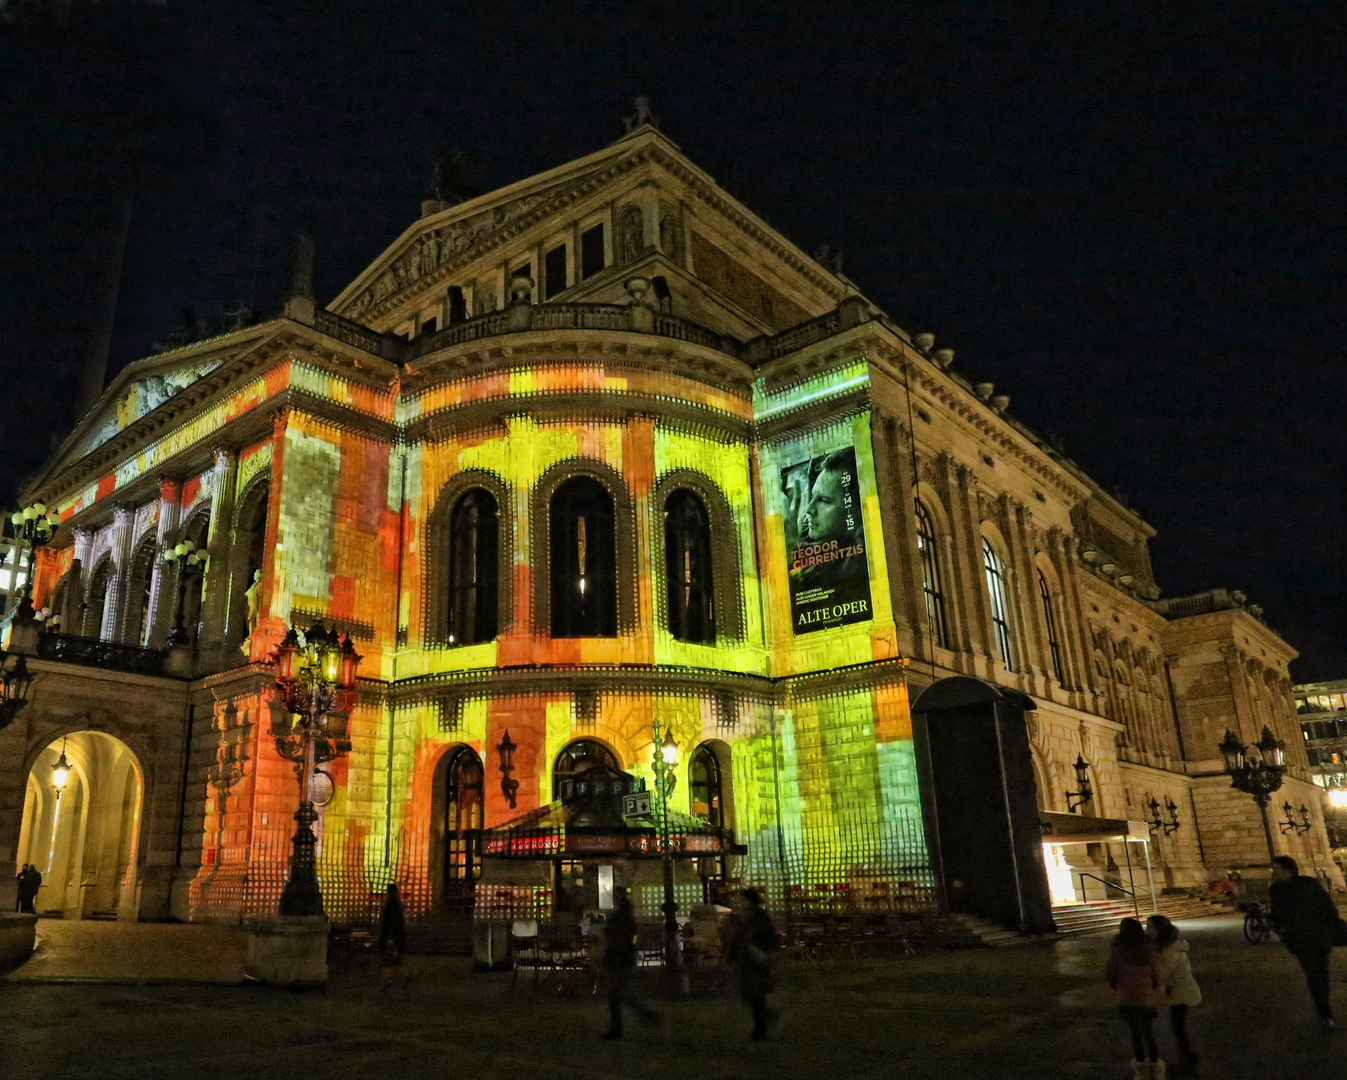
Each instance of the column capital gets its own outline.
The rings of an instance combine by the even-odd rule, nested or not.
[[[183,482],[179,477],[160,476],[159,480],[160,486],[160,498],[164,503],[177,504],[181,497]]]
[[[211,447],[211,452],[214,464],[214,468],[218,471],[224,471],[237,463],[238,453],[237,449],[220,444]]]
[[[125,503],[119,503],[114,505],[113,510],[113,519],[115,524],[119,526],[124,526],[133,520],[135,512],[135,506]]]

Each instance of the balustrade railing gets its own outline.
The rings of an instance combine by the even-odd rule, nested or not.
[[[147,675],[163,675],[167,651],[141,648],[136,646],[56,633],[38,634],[38,657],[45,659]]]

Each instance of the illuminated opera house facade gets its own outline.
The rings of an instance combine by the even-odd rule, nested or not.
[[[1287,664],[1296,654],[1237,593],[1162,599],[1150,572],[1147,523],[1010,416],[1007,398],[965,380],[929,335],[906,333],[833,267],[809,257],[736,201],[647,123],[595,154],[456,206],[436,202],[324,309],[300,281],[282,317],[146,358],[124,369],[26,492],[63,519],[34,572],[37,628],[14,621],[8,642],[34,676],[27,704],[0,733],[0,860],[46,874],[38,910],[74,916],[227,920],[274,909],[284,879],[298,794],[293,769],[273,747],[270,654],[289,626],[320,622],[349,636],[363,658],[347,753],[320,775],[319,872],[333,919],[367,918],[371,898],[396,879],[418,920],[494,905],[548,910],[589,889],[594,863],[614,864],[647,912],[658,907],[657,876],[629,852],[567,849],[558,798],[567,778],[599,766],[650,781],[655,719],[680,747],[673,808],[708,825],[700,856],[679,861],[680,902],[721,881],[766,887],[773,906],[827,889],[937,909],[976,891],[977,861],[960,856],[959,808],[975,789],[1026,800],[1031,812],[1109,822],[1077,844],[1040,846],[1019,866],[1061,899],[1128,877],[1127,845],[1105,835],[1120,822],[1144,823],[1156,886],[1185,887],[1267,859],[1256,805],[1229,785],[1216,746],[1228,728],[1252,744],[1266,725],[1287,743],[1287,798],[1310,808],[1312,827],[1278,835],[1282,849],[1335,875],[1290,699]],[[939,743],[943,706],[1001,703],[1015,719],[1001,759]],[[510,822],[534,823],[535,857],[497,859]],[[58,801],[50,768],[64,752],[73,772]],[[932,686],[932,712],[911,707]]]

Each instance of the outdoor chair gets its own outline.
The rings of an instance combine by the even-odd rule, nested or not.
[[[536,920],[516,920],[512,925],[510,938],[513,970],[511,987],[515,987],[521,969],[533,971],[534,988],[537,987],[541,971],[550,965],[550,961],[544,954],[539,942],[538,927]]]

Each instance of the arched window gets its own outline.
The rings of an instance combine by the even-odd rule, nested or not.
[[[617,635],[614,505],[606,488],[588,476],[576,476],[562,483],[553,494],[550,506],[550,585],[551,635],[555,638]]]
[[[679,489],[670,494],[665,504],[665,546],[669,631],[680,641],[711,644],[715,641],[710,525],[706,507],[698,496],[686,489]]]
[[[724,795],[720,764],[709,746],[702,744],[696,748],[689,762],[689,804],[692,815],[718,827],[725,827]]]
[[[1045,575],[1040,569],[1038,573],[1039,590],[1043,608],[1047,638],[1054,675],[1060,684],[1064,682],[1063,669],[1056,625],[1052,593]]]
[[[445,860],[445,883],[472,881],[481,875],[480,844],[483,823],[484,787],[484,771],[479,757],[470,747],[463,747],[456,751],[449,765],[444,831],[446,845]]]
[[[1005,587],[1005,566],[989,541],[984,536],[982,544],[985,574],[990,601],[991,614],[997,650],[1004,665],[1008,670],[1014,666],[1011,648],[1007,595]]]
[[[936,545],[936,536],[930,513],[919,499],[915,504],[917,543],[921,560],[923,589],[928,625],[934,644],[943,648],[948,648],[948,638],[946,626],[944,604]]]
[[[496,636],[498,627],[498,570],[499,526],[496,499],[484,489],[474,488],[462,496],[454,507],[450,520],[449,553],[449,597],[446,639],[449,644],[468,644],[490,641]]]
[[[591,739],[580,739],[570,743],[561,750],[553,765],[553,792],[557,792],[559,783],[563,778],[579,774],[598,766],[605,766],[615,770],[620,769],[619,763],[611,750],[601,742]]]

